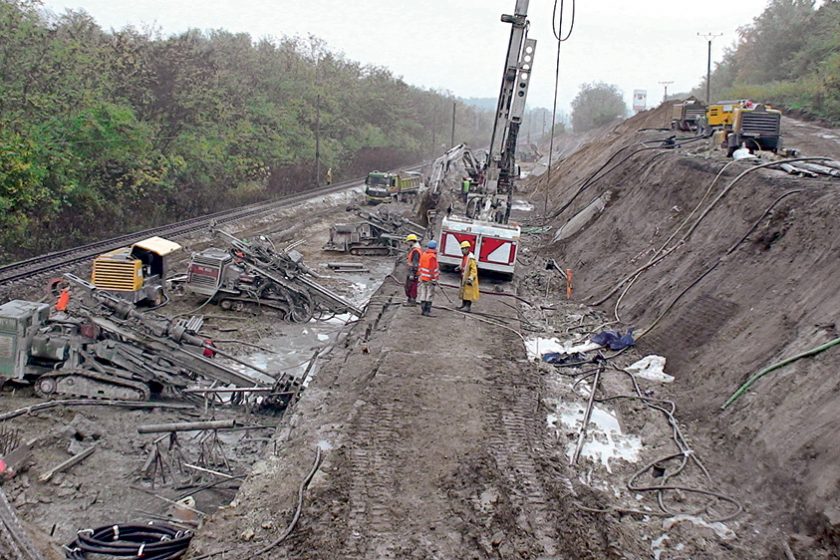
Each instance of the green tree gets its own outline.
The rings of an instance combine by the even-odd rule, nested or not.
[[[608,123],[627,114],[627,107],[621,91],[617,86],[600,82],[596,82],[582,85],[576,97],[572,102],[572,125],[575,132],[585,132]]]

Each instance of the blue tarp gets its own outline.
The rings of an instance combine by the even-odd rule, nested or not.
[[[591,339],[592,342],[611,349],[612,350],[621,350],[635,345],[635,341],[633,337],[633,329],[631,328],[623,335],[619,332],[606,330],[594,335]]]

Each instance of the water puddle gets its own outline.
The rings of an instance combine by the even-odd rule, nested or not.
[[[312,319],[307,324],[298,324],[279,321],[275,326],[274,334],[252,342],[271,351],[256,351],[243,358],[254,366],[267,370],[272,377],[277,378],[283,373],[300,378],[310,369],[309,373],[304,382],[304,387],[314,378],[318,369],[318,360],[311,369],[309,364],[316,355],[327,351],[336,341],[346,325],[357,318],[349,313],[325,317],[321,320]],[[319,272],[330,288],[358,307],[365,307],[375,293],[393,269],[393,259],[389,258],[366,259],[367,272],[344,273],[329,274],[324,264],[324,272]],[[238,365],[236,369],[245,372],[249,371],[246,366]],[[328,196],[338,196],[344,193],[336,193]]]
[[[583,353],[599,349],[601,346],[590,341],[579,343],[571,340],[560,342],[558,338],[554,337],[550,338],[535,337],[527,338],[525,344],[529,359],[541,359],[544,354],[553,352],[564,354]]]
[[[594,462],[602,464],[612,474],[610,460],[622,460],[632,463],[638,462],[642,445],[640,437],[623,433],[616,415],[607,408],[596,404],[593,409],[590,421],[588,425],[586,439],[582,448],[581,457],[590,459]],[[577,434],[581,427],[585,412],[584,403],[560,401],[556,404],[555,413],[547,415],[548,428],[570,435],[566,448],[566,455],[570,460],[573,456],[577,442]]]
[[[667,531],[680,523],[687,522],[699,527],[709,529],[715,533],[717,537],[723,540],[731,540],[736,538],[735,532],[722,522],[714,522],[710,523],[696,516],[682,514],[668,518],[663,521],[663,529]]]
[[[534,210],[534,206],[530,203],[526,201],[522,200],[515,200],[512,205],[512,210],[520,211],[525,212],[530,212]]]

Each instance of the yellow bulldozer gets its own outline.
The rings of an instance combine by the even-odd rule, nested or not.
[[[164,286],[166,275],[168,256],[182,248],[179,244],[163,238],[155,236],[135,243],[128,247],[119,248],[100,255],[94,259],[91,276],[91,283],[98,289],[135,304],[143,302],[158,306],[167,301]]]

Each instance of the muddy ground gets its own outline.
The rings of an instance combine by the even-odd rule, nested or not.
[[[840,422],[836,353],[829,351],[769,374],[724,412],[720,407],[751,374],[778,361],[836,338],[835,321],[840,305],[836,289],[839,180],[830,178],[802,179],[772,170],[758,170],[732,182],[753,165],[747,162],[729,164],[718,152],[696,144],[674,151],[652,150],[638,154],[595,181],[568,206],[579,186],[621,148],[658,137],[652,132],[638,132],[659,122],[665,114],[662,109],[646,112],[612,129],[559,165],[551,190],[550,233],[544,236],[540,251],[574,269],[579,301],[595,303],[617,327],[635,327],[641,351],[664,355],[676,380],[664,393],[676,402],[701,449],[709,448],[717,477],[742,490],[753,528],[767,540],[768,557],[776,557],[786,544],[798,558],[836,558],[840,553],[840,514],[837,509],[840,490],[835,426]],[[840,157],[836,131],[784,118],[785,145],[799,147],[803,155]],[[675,230],[679,241],[699,216],[697,227],[667,256],[661,250]],[[654,261],[635,281],[613,289],[632,273]],[[566,227],[561,240],[553,241],[556,230]],[[704,212],[719,195],[720,201]]]
[[[187,558],[260,558],[695,559],[838,558],[838,386],[835,355],[828,351],[767,378],[723,414],[720,405],[754,370],[838,336],[833,318],[840,304],[836,294],[837,180],[800,180],[775,171],[752,172],[725,194],[686,240],[655,263],[622,295],[626,285],[604,299],[620,280],[648,262],[698,203],[712,201],[749,163],[730,164],[719,154],[698,143],[670,151],[648,150],[621,163],[565,208],[574,190],[618,149],[663,136],[655,129],[666,116],[660,108],[593,135],[559,162],[549,190],[549,217],[543,216],[544,184],[533,180],[530,203],[518,201],[514,218],[528,227],[514,284],[481,277],[485,293],[469,316],[455,310],[457,291],[446,287],[437,294],[432,318],[420,317],[418,308],[403,305],[401,265],[389,276],[394,259],[378,259],[367,277],[329,279],[330,285],[362,301],[383,277],[363,319],[350,325],[289,325],[262,318],[210,319],[208,334],[283,349],[280,353],[237,350],[273,372],[303,367],[315,349],[329,347],[300,401],[282,418],[244,417],[250,423],[278,426],[269,440],[265,431],[227,443],[239,475],[248,473],[237,493],[197,494],[195,508],[207,513]],[[125,435],[144,419],[181,417],[178,412],[95,413],[107,416],[104,449],[114,451],[114,488],[121,500],[97,508],[99,475],[77,466],[67,487],[33,482],[39,466],[11,492],[26,523],[59,542],[80,525],[137,519],[140,509],[164,517],[169,504],[144,492],[129,491],[149,441]],[[307,237],[306,262],[323,262],[318,249],[335,214],[318,217],[309,207],[303,227],[288,233],[290,219],[249,225],[251,234],[274,229],[276,238]],[[50,465],[77,434],[63,430],[77,411],[46,414],[22,429],[56,436],[38,450]],[[590,336],[607,328],[636,328],[637,346],[620,352],[592,346]],[[642,358],[664,357],[666,378],[632,369]],[[546,258],[574,271],[574,295],[566,300],[566,279],[546,266]],[[549,364],[540,359],[549,350],[568,357],[565,364]],[[187,312],[201,301],[180,300],[168,312]],[[830,149],[832,138],[820,138],[808,150]],[[585,409],[593,397],[591,417],[581,437]],[[190,248],[200,248],[209,240],[196,238]],[[706,187],[721,172],[717,189]]]
[[[714,443],[684,434],[697,461],[678,473],[675,464],[662,460],[678,451],[666,413],[645,404],[669,394],[663,382],[636,380],[647,401],[635,400],[633,380],[624,372],[606,368],[596,394],[598,403],[577,464],[570,467],[591,385],[592,364],[568,369],[542,363],[536,357],[563,342],[586,343],[589,331],[607,322],[602,313],[563,299],[565,285],[556,272],[546,271],[533,239],[526,243],[516,284],[484,282],[485,294],[470,316],[453,310],[458,293],[450,288],[437,295],[433,318],[420,317],[418,308],[402,305],[402,288],[395,282],[385,282],[365,316],[320,372],[277,435],[275,452],[259,463],[231,506],[213,517],[194,542],[192,558],[250,558],[269,545],[265,558],[663,558],[768,558],[781,550],[754,529],[756,518],[737,510],[753,505],[752,497],[718,475]],[[663,491],[660,504],[656,492],[627,489],[626,483],[634,472],[653,462],[672,470],[674,491]],[[293,536],[270,548],[295,516],[300,486],[319,456]],[[636,362],[643,354],[633,349],[610,362],[620,368]],[[659,484],[647,469],[638,484]],[[715,474],[706,478],[703,466]]]
[[[32,442],[33,450],[29,468],[2,487],[18,514],[47,551],[70,541],[78,529],[134,521],[174,519],[171,501],[192,495],[196,512],[187,513],[187,526],[231,501],[241,481],[259,458],[270,451],[272,433],[282,417],[275,411],[257,411],[242,407],[212,406],[206,410],[200,405],[192,410],[131,410],[102,407],[57,408],[7,421],[4,426],[23,442]],[[168,316],[194,312],[206,318],[202,334],[223,348],[276,376],[283,373],[314,376],[351,316],[291,325],[272,313],[229,312],[192,297],[174,295],[169,305],[157,311]],[[225,227],[242,238],[264,233],[279,245],[302,238],[306,242],[298,247],[306,263],[324,277],[319,281],[362,307],[393,267],[394,257],[353,257],[321,251],[332,223],[355,219],[346,207],[360,201],[358,188],[345,194],[329,195],[265,217]],[[154,444],[159,435],[139,435],[137,425],[209,419],[235,419],[241,429],[219,432],[218,439],[205,432],[181,433],[174,444],[167,439]],[[202,232],[178,240],[186,249],[170,263],[172,274],[185,269],[190,252],[221,243]],[[26,388],[6,386],[0,398],[0,413],[42,402]],[[93,444],[97,449],[85,462],[43,483],[39,478],[45,471]],[[43,281],[9,288],[6,298],[44,298]],[[332,261],[364,262],[367,271],[350,274],[330,272],[325,263]],[[220,481],[221,476],[184,467],[184,463],[213,470],[235,478],[204,490],[201,485]],[[163,464],[156,470],[147,463],[155,447],[159,449]],[[89,265],[73,270],[83,278],[89,275]],[[246,367],[230,364],[247,373]],[[319,358],[309,367],[314,355]]]

